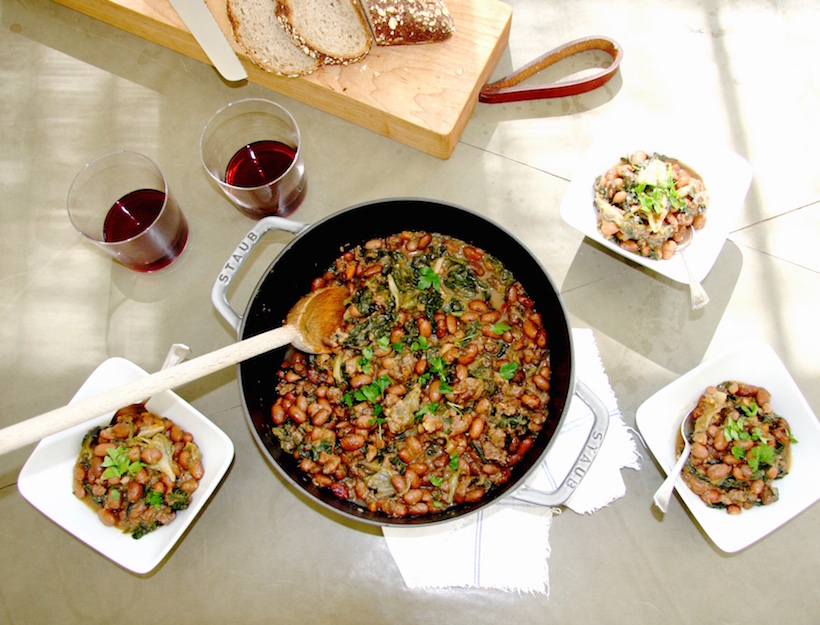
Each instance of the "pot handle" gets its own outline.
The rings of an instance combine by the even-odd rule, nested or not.
[[[552,507],[564,504],[573,493],[587,472],[602,446],[609,422],[609,411],[601,399],[584,383],[576,378],[575,395],[589,407],[593,414],[594,419],[590,433],[578,456],[564,480],[554,492],[539,491],[525,485],[520,487],[510,496],[515,499],[531,503]]]
[[[271,230],[280,230],[298,234],[310,224],[274,216],[269,216],[259,220],[240,242],[223,266],[212,288],[211,299],[215,308],[230,325],[238,335],[242,318],[230,305],[227,298],[227,292],[235,276],[239,269],[264,235]]]

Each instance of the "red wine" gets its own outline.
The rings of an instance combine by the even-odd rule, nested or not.
[[[225,182],[238,187],[256,187],[265,185],[281,177],[288,169],[296,158],[296,149],[277,141],[264,140],[251,143],[237,151],[229,162],[226,171]]]
[[[151,189],[139,189],[124,196],[115,202],[106,215],[103,227],[103,240],[111,245],[110,249],[121,263],[137,271],[148,272],[163,268],[179,256],[187,243],[188,226],[185,218],[170,196],[166,207],[166,193]],[[147,237],[134,238],[150,229]]]
[[[156,220],[162,209],[165,199],[165,193],[151,189],[142,189],[130,193],[119,199],[109,210],[104,222],[103,231],[103,237],[106,242],[118,242],[133,238],[143,232]]]

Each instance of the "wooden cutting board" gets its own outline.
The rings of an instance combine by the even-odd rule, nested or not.
[[[455,34],[446,42],[411,46],[375,47],[363,61],[347,66],[325,66],[308,77],[284,78],[265,72],[251,62],[233,38],[224,0],[205,0],[220,27],[233,44],[248,72],[250,81],[315,107],[407,145],[443,159],[451,155],[475,107],[480,89],[489,79],[508,42],[513,8],[497,0],[445,0],[455,22]],[[55,0],[61,4],[163,46],[207,63],[208,59],[167,0]]]

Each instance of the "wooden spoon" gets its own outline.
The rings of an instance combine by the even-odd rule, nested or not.
[[[254,336],[149,375],[91,397],[70,404],[0,430],[0,456],[49,435],[130,404],[139,403],[156,394],[182,385],[248,359],[291,343],[300,350],[311,353],[326,353],[331,351],[326,341],[342,323],[348,291],[343,287],[329,287],[317,290],[299,300],[287,315],[286,325]]]

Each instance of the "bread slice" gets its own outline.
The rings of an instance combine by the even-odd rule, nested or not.
[[[244,48],[251,60],[264,70],[282,76],[295,77],[310,74],[320,66],[320,62],[303,51],[285,32],[276,18],[275,0],[227,0],[227,12],[236,41]]]
[[[454,31],[454,20],[442,0],[361,0],[367,20],[373,33],[375,44],[383,46],[430,43],[443,41],[451,37]]]
[[[306,53],[326,64],[347,64],[361,60],[370,50],[371,40],[367,26],[355,0],[276,0],[276,15],[287,33]]]

